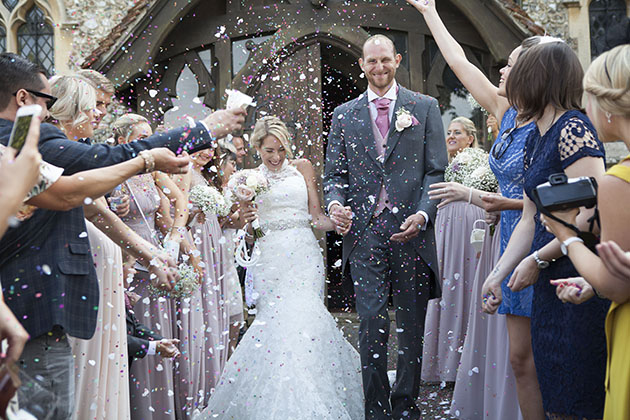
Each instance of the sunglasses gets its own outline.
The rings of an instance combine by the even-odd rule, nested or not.
[[[46,105],[48,110],[50,110],[57,100],[58,98],[54,96],[45,93],[24,88],[24,90],[31,94],[32,95],[41,98],[46,99],[47,101]],[[12,94],[14,95],[12,96],[17,96],[18,91]]]
[[[501,159],[507,151],[514,140],[513,133],[516,127],[512,127],[504,132],[501,137],[501,142],[495,142],[491,150],[493,157],[497,160]]]

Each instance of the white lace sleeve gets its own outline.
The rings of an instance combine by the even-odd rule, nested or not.
[[[24,201],[26,201],[38,195],[47,189],[59,179],[63,173],[64,169],[53,165],[46,162],[42,161],[40,165],[40,175],[38,180],[34,187],[30,190],[26,197]]]

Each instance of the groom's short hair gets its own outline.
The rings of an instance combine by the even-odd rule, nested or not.
[[[366,58],[363,56],[364,54],[364,49],[367,44],[371,42],[373,42],[378,43],[383,42],[390,45],[394,54],[395,57],[397,53],[397,51],[396,47],[393,41],[388,37],[384,35],[380,34],[376,34],[369,37],[364,43],[362,47],[362,54],[362,58]]]

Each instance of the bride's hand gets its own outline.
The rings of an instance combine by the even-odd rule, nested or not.
[[[250,223],[257,218],[257,209],[255,205],[251,200],[247,202],[240,202],[241,216],[244,225]]]

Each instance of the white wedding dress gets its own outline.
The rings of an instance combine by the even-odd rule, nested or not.
[[[259,168],[269,180],[270,189],[257,198],[259,219],[266,236],[257,240],[261,251],[260,260],[252,269],[254,277],[254,290],[257,295],[256,318],[229,360],[207,407],[197,419],[274,420],[364,420],[364,407],[359,354],[345,339],[323,302],[325,282],[325,268],[320,248],[311,228],[306,183],[300,172],[286,161],[281,170],[272,173],[263,165]]]

